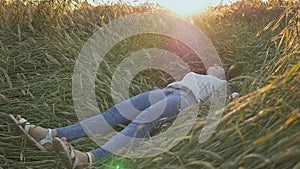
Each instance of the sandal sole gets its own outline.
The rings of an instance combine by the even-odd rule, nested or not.
[[[54,138],[53,141],[53,146],[54,150],[57,154],[62,160],[65,165],[68,169],[72,169],[74,168],[72,163],[72,159],[67,147],[66,147],[64,143],[61,139],[57,138]]]

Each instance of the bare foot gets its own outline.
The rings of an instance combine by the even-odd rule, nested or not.
[[[82,152],[78,150],[74,149],[75,155],[78,161],[78,167],[77,165],[76,169],[81,169],[85,168],[89,166],[89,161],[87,153]],[[69,144],[67,141],[68,140],[64,137],[61,138],[61,139],[64,143],[65,145],[68,149],[69,150],[71,151]],[[94,156],[91,152],[90,154],[92,158],[92,163],[94,163],[96,161]]]
[[[32,125],[30,125],[29,133],[32,137],[38,141],[39,141],[45,138],[48,133],[48,129],[43,128],[43,127]],[[45,143],[47,144],[43,145],[47,150],[53,150],[53,145],[50,143]],[[57,136],[57,133],[55,129],[51,129],[52,131],[52,136],[53,138]],[[17,122],[18,121],[22,118],[21,115],[17,115],[16,118]]]

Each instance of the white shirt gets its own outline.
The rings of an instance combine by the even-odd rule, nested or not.
[[[181,81],[174,82],[169,84],[167,87],[173,87],[180,88],[185,87],[192,91],[195,97],[198,102],[202,101],[208,98],[209,95],[216,90],[223,89],[224,89],[226,82],[226,80],[222,80],[214,76],[209,75],[205,75],[199,74],[192,72],[188,72]]]

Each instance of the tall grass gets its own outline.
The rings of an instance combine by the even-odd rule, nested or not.
[[[198,15],[194,15],[193,19],[196,25],[207,34],[212,41],[226,67],[233,64],[240,66],[241,76],[230,81],[234,89],[240,92],[241,96],[228,104],[221,124],[212,138],[203,144],[198,144],[198,138],[205,119],[206,109],[199,113],[199,118],[188,137],[173,149],[156,157],[132,160],[116,158],[101,166],[107,168],[180,168],[300,168],[299,158],[300,154],[299,123],[300,109],[299,38],[300,25],[299,16],[299,3],[283,3],[275,2],[265,3],[258,1],[242,1],[229,6],[218,6]],[[71,91],[71,82],[74,65],[80,50],[85,42],[97,29],[110,21],[132,13],[161,10],[156,7],[146,4],[135,8],[125,3],[93,7],[87,4],[73,1],[27,1],[0,2],[0,145],[0,168],[61,168],[61,163],[53,153],[43,152],[38,151],[35,147],[13,131],[14,128],[6,114],[21,114],[33,123],[47,127],[60,127],[77,122],[73,107]],[[104,63],[98,73],[96,94],[99,106],[102,112],[112,105],[112,100],[109,96],[111,77],[117,64],[130,53],[139,49],[160,46],[180,54],[190,52],[181,44],[171,49],[169,45],[177,42],[154,35],[144,35],[130,38],[118,44],[105,57]],[[135,77],[130,90],[132,95],[151,89],[155,86],[161,87],[171,80],[162,72],[150,70],[146,73],[142,73]],[[88,139],[82,139],[73,143],[76,148],[88,151],[98,146]],[[201,72],[198,61],[194,60],[190,53],[188,59],[191,65],[198,66],[195,70]]]

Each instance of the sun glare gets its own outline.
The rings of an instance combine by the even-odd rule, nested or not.
[[[173,1],[167,0],[165,0],[160,2],[160,5],[171,10],[172,11],[178,14],[178,15],[185,16],[191,15],[202,11],[206,9],[210,4],[211,6],[211,1],[209,0],[171,0]]]

